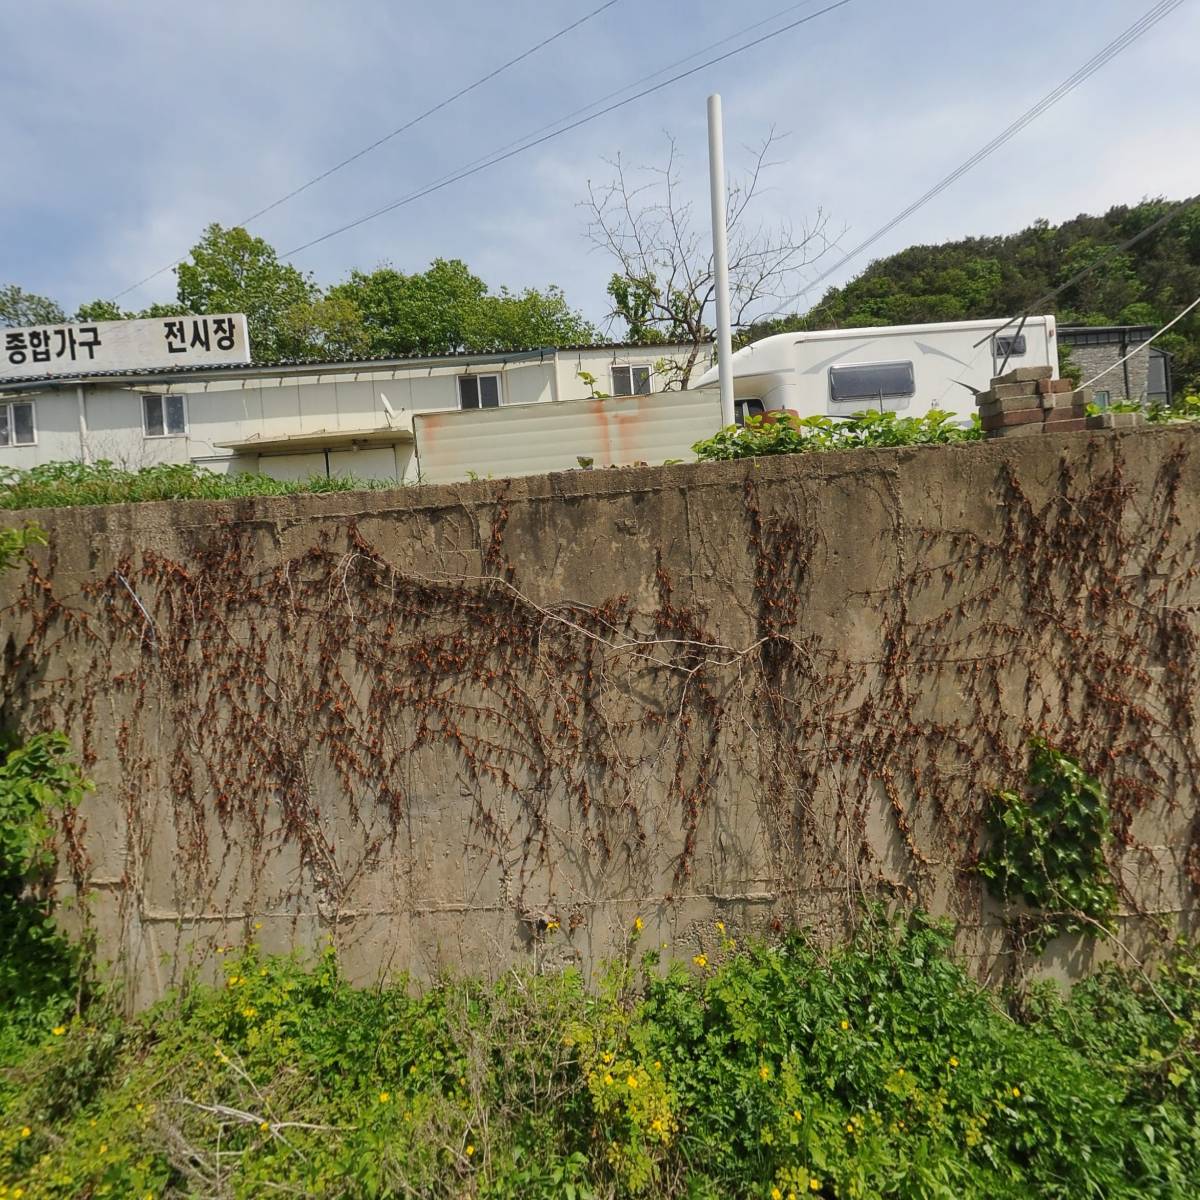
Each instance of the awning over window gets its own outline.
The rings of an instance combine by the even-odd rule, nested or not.
[[[214,443],[221,448],[241,453],[265,453],[314,451],[412,443],[415,439],[411,429],[384,427],[380,428],[305,432],[281,435],[257,435],[247,439]]]

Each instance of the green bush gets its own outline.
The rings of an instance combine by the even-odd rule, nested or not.
[[[895,446],[945,444],[979,440],[983,435],[977,416],[973,416],[971,427],[958,425],[953,414],[939,410],[932,410],[922,417],[901,417],[893,412],[863,412],[841,422],[822,415],[767,423],[760,417],[749,417],[743,427],[731,426],[691,447],[700,461],[730,460],[764,455]]]
[[[1198,962],[1181,949],[1151,983],[1110,970],[1076,987],[1069,1000],[1040,987],[1016,1020],[951,960],[948,931],[918,916],[896,926],[874,920],[846,947],[825,955],[799,939],[741,948],[718,926],[690,968],[616,964],[594,989],[573,972],[545,977],[512,972],[496,983],[446,978],[420,992],[403,985],[357,991],[340,977],[332,950],[310,969],[248,950],[216,957],[220,986],[193,985],[128,1025],[93,1011],[10,1073],[12,1089],[0,1098],[0,1184],[27,1197],[264,1196],[555,1198],[665,1197],[776,1200],[789,1197],[1101,1198],[1192,1197],[1200,1174],[1200,1087],[1197,1074]]]
[[[76,805],[88,786],[70,755],[68,741],[61,733],[39,734],[23,744],[9,747],[0,764],[0,1067],[13,1061],[62,1021],[75,999],[78,980],[79,953],[58,930],[40,893],[54,862],[49,814]]]
[[[10,468],[0,471],[0,509],[19,509],[187,499],[223,499],[376,489],[395,485],[387,482],[361,479],[351,476],[315,477],[302,481],[285,481],[254,473],[218,474],[192,463],[159,465],[128,471],[103,460],[90,465],[72,461],[45,464],[25,470]]]

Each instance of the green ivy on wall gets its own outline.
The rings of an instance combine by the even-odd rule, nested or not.
[[[1116,887],[1104,854],[1110,838],[1109,802],[1101,784],[1083,770],[1077,761],[1037,738],[1031,742],[1032,759],[1028,775],[1028,797],[1007,790],[997,794],[985,817],[991,845],[977,866],[994,897],[1006,903],[1022,902],[1034,916],[1033,942],[1037,946],[1056,934],[1111,929],[1117,908]]]

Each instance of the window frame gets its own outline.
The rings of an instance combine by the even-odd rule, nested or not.
[[[143,435],[145,439],[159,440],[189,436],[189,408],[186,393],[141,393],[141,400],[143,423]],[[170,398],[178,399],[182,404],[183,426],[181,432],[170,432],[167,427],[167,408],[165,401]],[[159,402],[163,433],[151,433],[149,429],[147,406],[147,400],[155,400]]]
[[[880,362],[862,363],[844,363],[831,365],[828,370],[828,382],[830,402],[837,405],[870,403],[880,401],[908,399],[916,395],[915,374],[915,362],[911,360],[889,360]],[[849,397],[840,397],[836,395],[835,382],[835,371],[868,370],[873,369],[894,368],[907,368],[910,383],[907,391],[900,392],[894,391],[877,392]]]
[[[999,334],[993,337],[993,350],[995,359],[1002,361],[1012,358],[1026,357],[1028,353],[1028,346],[1026,334],[1009,335]]]
[[[38,431],[36,417],[36,405],[33,399],[0,400],[0,408],[5,409],[5,441],[0,444],[0,449],[15,449],[31,446],[38,446]],[[27,441],[15,441],[15,422],[13,416],[13,409],[22,406],[27,406],[30,411],[30,425],[32,433],[31,439]]]
[[[762,400],[757,397],[735,398],[735,426],[743,428],[748,417],[765,415],[766,410]],[[756,412],[747,412],[747,407],[751,405],[758,405]]]
[[[612,390],[611,394],[615,397],[629,397],[641,395],[653,395],[654,370],[652,365],[645,363],[612,363],[610,369],[610,385]],[[616,383],[616,375],[618,371],[628,371],[630,391],[626,392],[618,391]],[[645,371],[647,388],[645,392],[634,391],[634,371]]]
[[[467,373],[456,377],[456,388],[459,411],[482,411],[493,408],[502,407],[504,403],[503,377],[501,372],[489,372],[487,373]],[[496,389],[497,401],[495,405],[484,405],[479,382],[484,379],[494,379],[496,383]],[[463,383],[468,380],[476,383],[476,404],[472,406],[465,406],[463,402]]]

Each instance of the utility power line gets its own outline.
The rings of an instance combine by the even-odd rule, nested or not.
[[[1100,379],[1123,364],[1146,348],[1153,342],[1181,321],[1190,313],[1200,306],[1200,297],[1198,297],[1174,318],[1145,341],[1141,343],[1126,355],[1084,383],[1080,385],[1080,390],[1090,387]]]
[[[617,4],[620,0],[606,0],[602,4],[498,66],[489,72],[328,168],[312,178],[238,222],[238,226],[244,227],[287,202],[440,111]],[[185,258],[178,258],[116,294],[115,299],[120,298],[180,264]]]
[[[646,84],[708,52],[727,44],[798,10],[812,7],[819,0],[802,0],[748,25],[743,25],[731,33],[703,46],[651,73],[603,95],[590,102],[511,141],[466,165],[467,167],[486,162],[492,155],[500,153],[567,122],[578,116],[595,108],[616,97]]]
[[[437,181],[291,249],[283,253],[283,257],[289,257],[339,235],[507,160],[657,92],[681,80],[745,52],[849,4],[853,0],[836,0],[815,12],[734,48],[600,109],[511,149],[496,154]]]
[[[803,296],[843,268],[847,263],[880,240],[910,216],[939,195],[973,168],[1003,146],[1022,130],[1068,95],[1145,33],[1180,6],[1185,0],[1160,0],[1137,21],[1114,39],[1076,71],[953,171],[846,254],[837,264],[817,276],[798,296]]]

